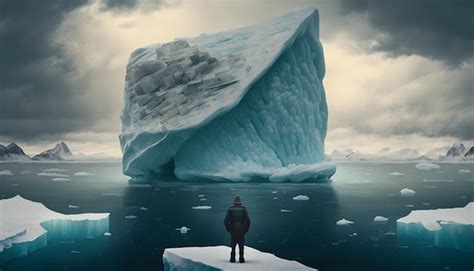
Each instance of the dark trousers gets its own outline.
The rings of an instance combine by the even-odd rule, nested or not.
[[[239,256],[242,257],[243,257],[244,253],[244,244],[245,240],[244,236],[231,236],[231,249],[232,249],[231,253],[231,257],[235,257],[235,253],[236,245],[240,246],[239,247]]]

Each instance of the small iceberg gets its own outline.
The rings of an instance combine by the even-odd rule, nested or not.
[[[37,174],[38,176],[51,177],[56,177],[65,178],[69,177],[69,175],[57,173],[55,172],[41,172]]]
[[[3,170],[1,171],[0,172],[0,176],[11,176],[13,175],[12,171],[8,170]]]
[[[181,234],[188,234],[186,233],[192,229],[185,227],[187,226],[183,226],[181,227],[176,229],[178,232],[179,230]]]
[[[86,176],[90,176],[95,175],[88,172],[77,172],[73,174],[76,176],[78,176],[82,177]]]
[[[59,182],[68,182],[72,180],[69,178],[59,177],[55,177],[57,178],[52,178],[52,181]]]
[[[424,179],[423,182],[428,183],[449,183],[454,182],[454,179]]]
[[[293,200],[302,201],[309,200],[309,197],[305,195],[299,195],[294,197],[293,196]]]
[[[404,176],[404,174],[400,172],[393,172],[388,175],[392,176]]]
[[[412,242],[416,242],[420,241],[429,243],[436,246],[448,247],[470,252],[474,252],[474,202],[470,202],[465,207],[427,210],[417,210],[411,211],[408,215],[397,220],[397,239],[398,243],[403,245]]]
[[[45,247],[51,241],[71,241],[77,239],[88,238],[102,235],[109,230],[109,213],[94,213],[67,215],[56,212],[49,209],[39,202],[34,202],[23,198],[18,195],[12,198],[0,200],[0,208],[1,212],[0,221],[1,228],[0,235],[0,264],[14,258],[27,255],[36,250]]]
[[[400,192],[401,196],[404,197],[411,197],[415,196],[416,192],[414,190],[407,188],[403,188]]]
[[[286,209],[281,209],[280,212],[285,213],[291,213],[294,211]]]
[[[354,224],[354,222],[346,219],[342,219],[338,221],[337,220],[336,225],[341,226],[345,226],[349,225]]]
[[[61,169],[55,168],[51,168],[49,169],[44,169],[41,171],[46,172],[66,172],[69,170],[67,169]]]
[[[441,167],[437,164],[436,164],[429,162],[421,162],[423,163],[418,163],[415,167],[420,170],[427,170],[438,169]]]
[[[210,206],[195,206],[193,207],[192,208],[192,209],[197,210],[208,210],[213,208]]]
[[[128,215],[124,217],[126,218],[124,219],[135,219],[138,217],[134,215]]]
[[[460,169],[459,172],[461,174],[467,174],[471,173],[471,170],[465,169]]]
[[[271,270],[275,271],[282,270],[302,271],[303,270],[318,270],[306,266],[296,261],[287,260],[279,258],[272,254],[259,251],[253,248],[245,246],[245,258],[247,261],[245,264],[233,263],[228,262],[231,249],[226,246],[210,246],[208,247],[196,247],[168,248],[164,250],[163,258],[164,270]]]
[[[377,216],[375,217],[374,217],[373,221],[376,222],[387,222],[389,219],[383,216]]]

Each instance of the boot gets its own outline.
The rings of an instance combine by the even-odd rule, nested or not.
[[[236,262],[235,256],[235,252],[231,252],[230,262],[232,263]]]
[[[245,260],[243,256],[240,256],[239,259],[240,264],[241,263],[245,263]]]

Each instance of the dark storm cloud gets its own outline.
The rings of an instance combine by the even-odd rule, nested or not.
[[[383,1],[373,0],[342,0],[342,14],[356,13],[367,14],[369,22],[379,33],[372,37],[378,42],[370,49],[376,51],[384,51],[395,56],[415,54],[442,61],[455,66],[474,56],[474,0],[387,0]]]
[[[163,0],[102,0],[102,10],[109,10],[115,12],[127,12],[134,9],[141,9],[142,11],[153,10],[159,8],[163,4]]]
[[[79,69],[73,59],[66,54],[62,45],[54,41],[55,33],[67,15],[79,8],[91,4],[90,0],[0,0],[0,137],[34,140],[51,136],[57,136],[63,133],[83,130],[92,125],[104,114],[104,109],[96,102],[92,102],[93,96],[89,95],[83,80],[78,80],[77,73]],[[123,1],[119,4],[109,0],[106,5],[112,8],[120,7],[129,9],[137,6],[136,1]]]

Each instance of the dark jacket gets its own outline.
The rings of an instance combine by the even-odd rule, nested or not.
[[[228,232],[233,236],[244,236],[249,229],[250,225],[250,219],[248,213],[246,209],[243,205],[234,203],[228,210],[224,221],[225,227]]]

